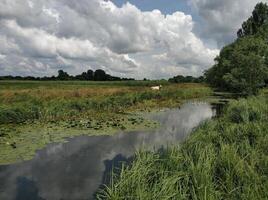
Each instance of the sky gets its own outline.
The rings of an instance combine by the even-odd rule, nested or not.
[[[134,5],[140,9],[142,11],[151,11],[155,9],[161,10],[160,11],[164,14],[171,14],[177,11],[181,11],[187,14],[192,14],[191,9],[192,11],[191,7],[187,1],[188,0],[112,0],[115,4],[116,5],[120,7],[124,4],[128,2]]]
[[[147,78],[154,79],[168,78],[178,75],[185,75],[200,76],[203,72],[214,64],[214,59],[219,53],[221,47],[234,41],[237,31],[241,25],[250,15],[254,7],[260,0],[128,0],[6,0],[0,0],[0,76],[6,75],[37,76],[47,76],[56,75],[58,70],[61,69],[73,75],[79,74],[89,69],[102,69],[115,76],[128,77],[139,79]]]

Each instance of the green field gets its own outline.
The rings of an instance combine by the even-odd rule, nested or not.
[[[191,134],[192,135],[182,144],[176,147],[170,147],[163,151],[159,152],[151,152],[139,151],[136,155],[133,163],[129,166],[125,166],[122,170],[120,174],[115,174],[110,185],[98,193],[98,199],[145,199],[149,200],[158,199],[180,199],[191,200],[195,199],[212,200],[224,199],[243,200],[260,200],[267,199],[268,195],[268,127],[268,94],[264,90],[262,94],[258,96],[231,102],[225,110],[222,117],[205,123]]]
[[[208,95],[212,92],[208,87],[197,84],[183,84],[171,85],[166,82],[131,81],[121,82],[82,82],[76,81],[68,82],[46,82],[24,81],[6,81],[0,83],[0,123],[18,123],[37,120],[46,122],[53,120],[61,120],[83,118],[88,117],[92,115],[96,116],[105,112],[111,113],[122,113],[134,110],[156,107],[162,107],[180,104],[183,100],[191,98],[197,98]],[[163,84],[164,88],[160,91],[151,91],[149,85]]]
[[[212,94],[212,90],[207,86],[199,84],[170,84],[166,81],[139,81],[105,82],[67,81],[0,81],[0,163],[9,163],[31,158],[34,154],[35,150],[44,147],[47,143],[62,141],[67,137],[71,137],[83,134],[89,135],[110,134],[123,130],[125,131],[155,128],[158,125],[154,122],[144,119],[140,113],[167,107],[178,107],[185,101],[189,99],[203,98]],[[163,84],[162,90],[158,91],[152,91],[149,86]]]
[[[1,81],[0,79],[0,89],[27,89],[40,87],[53,88],[57,88],[74,87],[100,87],[98,86],[107,87],[114,87],[125,86],[135,87],[140,86],[140,87],[144,86],[163,85],[170,85],[169,81],[164,80],[148,81],[100,81],[23,81],[12,81],[5,80],[7,81]]]

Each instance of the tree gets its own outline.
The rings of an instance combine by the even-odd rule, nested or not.
[[[87,73],[87,80],[94,80],[94,74],[93,70],[88,70]]]
[[[236,91],[243,92],[249,94],[256,94],[257,91],[260,86],[265,84],[265,82],[264,82],[267,77],[268,72],[267,67],[265,64],[265,58],[261,53],[259,54],[255,51],[248,51],[245,52],[237,50],[234,54],[234,58],[232,62],[235,62],[237,65],[237,67],[234,67],[230,72],[225,74],[223,77],[223,79],[226,84],[232,91]],[[256,39],[250,42],[247,40],[248,41],[244,43],[246,50],[248,50],[248,48],[252,47],[253,43],[251,43],[251,42],[255,42],[257,43],[253,45],[258,45]],[[239,47],[241,48],[244,46],[242,45]]]
[[[55,76],[49,77],[36,77],[28,76],[24,77],[18,76],[0,76],[0,80],[42,80],[46,81],[53,80],[80,80],[95,81],[93,80],[100,81],[119,81],[136,80],[132,78],[123,78],[112,76],[108,74],[104,73],[106,72],[102,70],[96,70],[96,76],[94,76],[94,71],[90,69],[86,72],[82,72],[84,73],[75,76],[71,76],[66,72],[65,72],[62,70],[58,70],[58,75],[56,78]]]
[[[202,76],[198,77],[198,78],[190,76],[187,76],[185,77],[181,75],[177,75],[179,76],[176,76],[172,78],[171,78],[167,81],[174,83],[199,83],[204,82],[204,77]]]
[[[94,76],[94,80],[97,81],[106,81],[107,79],[107,78],[106,74],[104,70],[99,69],[95,71]]]
[[[252,12],[252,16],[246,21],[242,24],[242,28],[240,29],[239,30],[237,34],[239,38],[242,37],[252,35],[254,35],[258,33],[264,24],[267,24],[268,16],[268,5],[265,3],[258,3],[255,7],[254,11]]]
[[[268,4],[260,3],[256,5],[251,17],[247,21],[243,23],[242,28],[238,32],[238,39],[233,43],[225,47],[221,50],[220,54],[215,60],[215,65],[210,69],[205,72],[206,81],[213,86],[226,90],[250,94],[255,94],[259,88],[267,82],[268,78],[268,23]]]
[[[60,80],[68,80],[70,77],[67,72],[65,72],[62,70],[58,70],[58,77],[56,77]]]
[[[266,41],[259,37],[249,36],[238,40],[233,44],[228,46],[221,51],[220,56],[216,58],[216,64],[210,69],[205,73],[206,79],[210,84],[219,88],[228,90],[236,92],[252,93],[256,93],[258,87],[264,84],[264,83],[267,78],[267,72],[268,68],[267,64],[268,52],[268,46]]]

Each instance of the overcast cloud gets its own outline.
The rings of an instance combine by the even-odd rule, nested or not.
[[[190,4],[193,8],[199,15],[201,18],[199,26],[198,31],[201,37],[205,39],[216,43],[220,47],[226,44],[231,42],[235,39],[237,31],[241,26],[242,22],[248,19],[257,3],[261,2],[261,0],[190,0]],[[267,0],[263,0],[262,2],[268,2]]]
[[[197,76],[213,64],[213,60],[219,51],[218,46],[212,44],[224,44],[232,40],[239,26],[249,15],[257,1],[253,0],[225,0],[188,0],[190,6],[202,17],[195,23],[191,16],[178,11],[169,15],[164,15],[158,10],[144,12],[127,2],[120,8],[110,1],[95,0],[0,0],[0,75],[30,75],[39,76],[56,74],[58,69],[62,69],[71,74],[78,74],[90,68],[94,70],[101,68],[114,75],[127,77],[144,78],[165,78],[180,74]]]

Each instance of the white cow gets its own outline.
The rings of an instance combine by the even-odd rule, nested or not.
[[[154,86],[150,88],[153,90],[160,90],[162,87],[162,85],[158,85],[160,86]]]

